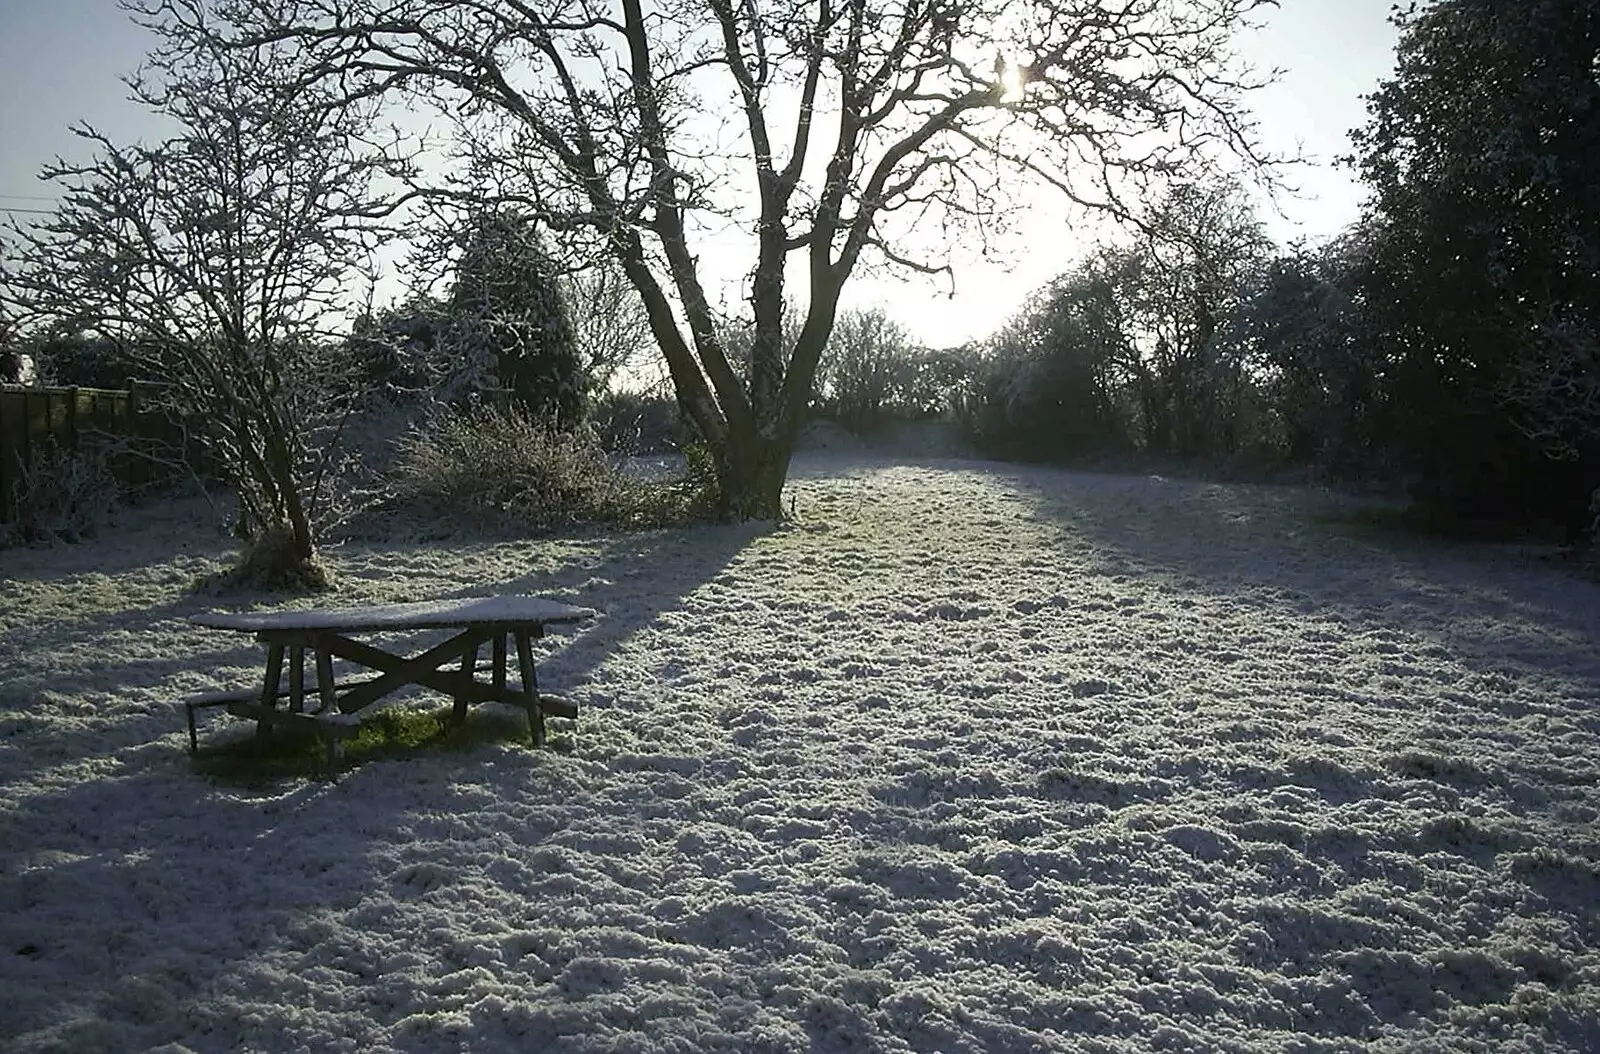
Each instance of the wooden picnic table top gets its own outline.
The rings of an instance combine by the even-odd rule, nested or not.
[[[327,630],[339,632],[419,629],[563,624],[578,622],[595,616],[595,610],[543,597],[524,595],[504,595],[500,596],[363,606],[333,609],[278,610],[234,613],[206,612],[189,617],[191,623],[212,628],[249,632]]]

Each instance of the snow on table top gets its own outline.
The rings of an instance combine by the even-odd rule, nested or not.
[[[596,611],[543,597],[523,595],[496,596],[326,609],[259,611],[239,613],[207,612],[191,616],[190,622],[212,628],[243,631],[286,630],[391,630],[445,628],[473,625],[510,625],[572,623],[593,617]]]

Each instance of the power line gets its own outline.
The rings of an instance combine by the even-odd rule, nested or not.
[[[19,214],[48,215],[52,214],[52,210],[43,209],[12,207],[0,205],[0,212],[4,212],[8,214]]]
[[[48,202],[55,201],[55,197],[35,195],[18,194],[0,193],[0,199]]]

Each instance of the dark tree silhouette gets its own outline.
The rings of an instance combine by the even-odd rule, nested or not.
[[[1021,182],[1045,182],[1088,209],[1119,211],[1127,194],[1177,171],[1196,175],[1227,152],[1256,160],[1228,40],[1266,0],[1067,0],[1020,4],[991,0],[778,0],[757,5],[721,0],[622,0],[615,6],[572,0],[487,4],[469,0],[235,0],[230,9],[249,13],[253,24],[232,46],[296,44],[304,80],[363,97],[407,91],[459,113],[476,161],[498,167],[502,185],[535,219],[614,258],[640,295],[680,403],[712,451],[728,514],[778,516],[790,458],[845,284],[864,261],[939,273],[951,242],[986,237],[1010,215]],[[742,231],[750,251],[748,295],[754,328],[751,369],[742,375],[728,356],[702,269],[703,244],[711,231]],[[790,270],[805,273],[809,298],[799,330],[786,338],[783,313]],[[173,0],[166,6],[198,16],[201,0]]]
[[[451,351],[469,371],[476,365],[491,369],[500,386],[510,391],[515,402],[532,415],[568,429],[583,418],[587,384],[577,352],[573,327],[555,263],[540,243],[535,221],[514,212],[481,211],[470,215],[446,308],[449,319],[447,337]]]
[[[1369,335],[1379,349],[1394,411],[1392,438],[1420,480],[1420,498],[1473,516],[1557,515],[1577,526],[1589,491],[1600,483],[1600,327],[1593,310],[1600,301],[1600,184],[1594,179],[1594,158],[1600,155],[1600,83],[1595,76],[1600,34],[1600,9],[1590,0],[1537,0],[1514,5],[1485,0],[1441,0],[1396,15],[1401,34],[1396,72],[1369,100],[1371,119],[1356,136],[1361,174],[1372,189],[1369,264],[1359,290]]]

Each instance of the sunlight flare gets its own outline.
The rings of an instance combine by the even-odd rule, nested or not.
[[[1001,56],[999,61],[1000,69],[999,81],[1002,89],[1001,102],[1007,104],[1019,102],[1024,98],[1027,81],[1027,67],[1013,57]]]

